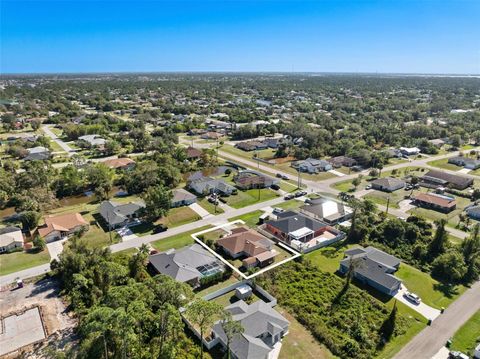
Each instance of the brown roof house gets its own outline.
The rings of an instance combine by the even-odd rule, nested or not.
[[[245,268],[249,268],[258,266],[261,267],[271,264],[273,261],[275,256],[279,254],[273,247],[273,242],[256,232],[250,229],[240,227],[232,230],[232,234],[220,239],[215,243],[227,254],[234,259],[243,257],[242,266]]]
[[[447,213],[453,211],[456,207],[456,202],[455,198],[443,195],[432,193],[420,193],[414,197],[414,203],[419,206],[426,208],[435,210]]]
[[[202,151],[191,146],[189,146],[186,150],[186,155],[187,159],[192,160],[194,160],[200,158],[202,155]]]
[[[43,226],[37,228],[37,234],[44,238],[46,242],[50,242],[64,238],[74,234],[84,229],[88,230],[89,226],[88,222],[78,213],[71,213],[54,216],[48,216],[44,218],[45,222]]]
[[[113,169],[130,170],[134,168],[136,163],[135,161],[129,158],[123,157],[125,158],[110,159],[103,161],[104,164],[109,167]]]
[[[440,187],[451,187],[459,190],[463,190],[473,185],[473,178],[466,177],[448,173],[443,171],[436,170],[432,170],[427,173],[421,178],[421,185],[427,187],[435,188]]]

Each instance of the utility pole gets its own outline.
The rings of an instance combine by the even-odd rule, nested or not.
[[[386,213],[388,216],[389,207],[390,199],[390,195],[387,199]]]
[[[299,169],[297,169],[298,177],[297,182],[297,186],[299,190],[301,187],[301,173]]]

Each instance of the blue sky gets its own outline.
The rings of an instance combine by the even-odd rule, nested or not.
[[[407,0],[269,1],[102,1],[82,0],[46,1],[0,0],[0,23],[1,35],[0,71],[4,73],[69,72],[187,71],[272,71],[450,73],[480,73],[480,0],[431,0],[411,1]]]

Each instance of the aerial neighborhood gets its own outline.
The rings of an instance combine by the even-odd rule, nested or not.
[[[227,358],[248,359],[407,358],[415,343],[431,332],[438,342],[428,348],[428,359],[438,352],[454,358],[477,357],[479,336],[465,339],[462,331],[478,331],[478,282],[480,269],[480,106],[478,78],[462,78],[289,74],[122,74],[3,76],[0,81],[0,358]],[[449,308],[454,303],[464,303],[458,316]]]

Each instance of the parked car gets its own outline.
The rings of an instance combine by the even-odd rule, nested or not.
[[[281,173],[277,173],[276,176],[278,178],[283,178],[283,175]]]
[[[284,212],[284,209],[276,207],[274,207],[272,213],[274,214],[278,214]]]
[[[281,187],[277,184],[273,184],[269,187],[274,190],[279,190],[280,188]]]
[[[469,359],[469,356],[461,352],[455,351],[451,351],[449,354],[449,358],[452,359]]]
[[[292,194],[289,194],[285,196],[284,199],[286,200],[290,200],[296,197]]]
[[[285,175],[283,175],[280,177],[284,180],[289,180],[289,177]]]
[[[158,224],[160,225],[155,226],[152,232],[154,234],[156,234],[164,232],[168,229],[168,227],[162,224]]]
[[[405,292],[403,296],[408,300],[413,303],[418,305],[419,304],[421,303],[421,298],[417,295],[413,293],[407,292]]]
[[[303,195],[301,196],[306,196],[307,195],[307,191],[301,191],[299,192]]]
[[[297,198],[302,196],[302,192],[295,192],[294,195],[295,198]]]
[[[368,190],[372,189],[372,185],[370,184],[369,184],[364,188],[367,190]]]

